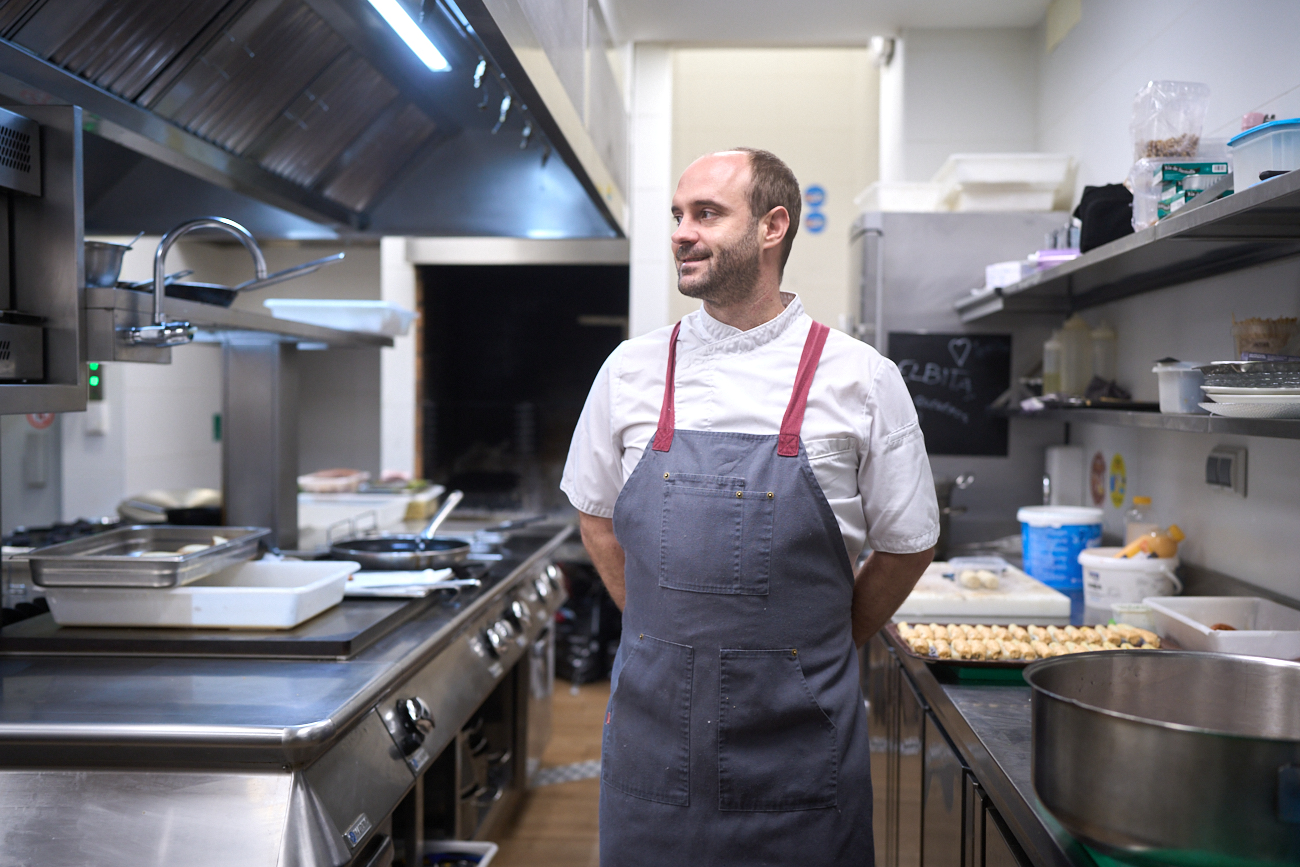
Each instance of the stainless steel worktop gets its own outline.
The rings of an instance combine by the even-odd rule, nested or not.
[[[497,580],[466,603],[428,604],[424,610],[352,658],[344,660],[310,660],[47,655],[0,656],[0,764],[26,766],[123,764],[122,750],[129,750],[131,767],[160,762],[209,767],[236,764],[302,765],[326,749],[395,686],[466,632],[467,626],[516,587],[513,579],[546,558],[570,534],[568,527],[532,547],[528,556],[498,564]]]
[[[1095,862],[1084,848],[1047,811],[1034,792],[1031,779],[1031,688],[1026,684],[960,683],[947,678],[941,681],[930,666],[900,651],[887,639],[920,696],[959,753],[963,764],[969,768],[1034,867],[1094,867]]]

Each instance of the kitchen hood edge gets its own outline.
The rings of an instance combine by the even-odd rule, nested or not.
[[[52,103],[62,102],[82,107],[88,125],[98,120],[98,128],[93,131],[130,149],[216,185],[249,196],[314,221],[347,226],[356,229],[364,228],[365,217],[305,188],[285,180],[178,127],[158,115],[106,91],[8,41],[0,39],[0,92],[11,98],[29,103],[47,99]]]
[[[490,59],[511,83],[560,157],[570,168],[610,226],[621,237],[627,237],[627,206],[624,194],[601,158],[577,108],[573,104],[552,64],[540,47],[528,48],[527,43],[537,42],[516,0],[457,0],[456,4],[489,54]]]

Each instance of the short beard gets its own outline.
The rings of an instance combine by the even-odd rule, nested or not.
[[[730,246],[717,248],[712,255],[709,271],[704,278],[690,285],[684,285],[680,275],[681,254],[691,250],[679,251],[678,271],[679,275],[678,287],[680,292],[688,297],[699,299],[719,307],[729,307],[745,301],[753,294],[759,278],[761,248],[754,231],[757,225],[755,220],[739,241]]]

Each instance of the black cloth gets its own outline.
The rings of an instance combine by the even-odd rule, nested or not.
[[[1080,236],[1080,251],[1084,252],[1134,232],[1132,224],[1133,195],[1122,183],[1102,186],[1085,186],[1080,202],[1073,215],[1082,221]]]

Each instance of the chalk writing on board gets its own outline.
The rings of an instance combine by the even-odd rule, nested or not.
[[[935,454],[1005,455],[1007,447],[1007,421],[987,413],[987,406],[1010,385],[1010,337],[1006,335],[978,335],[891,333],[889,339],[890,352],[912,396],[929,452]]]

